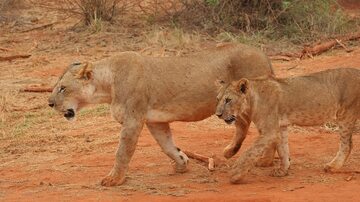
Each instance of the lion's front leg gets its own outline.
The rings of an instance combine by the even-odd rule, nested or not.
[[[230,158],[236,154],[239,150],[240,149],[242,144],[245,139],[251,122],[248,116],[244,114],[243,114],[238,117],[235,123],[236,128],[236,132],[234,136],[233,137],[232,142],[227,146],[225,148],[223,153],[225,158]]]
[[[130,160],[134,153],[140,132],[141,132],[143,126],[143,122],[135,119],[129,119],[123,123],[120,135],[120,139],[119,146],[116,152],[116,157],[114,165],[112,169],[108,175],[101,181],[101,185],[106,186],[114,186],[122,184],[125,180],[125,176]]]
[[[285,176],[288,174],[288,170],[290,166],[289,148],[288,143],[288,138],[287,127],[281,127],[281,137],[280,144],[277,144],[277,150],[281,163],[280,161],[280,166],[279,168],[275,168],[272,173],[272,176],[280,177]]]
[[[175,171],[181,173],[186,172],[189,159],[180,149],[176,147],[173,141],[171,131],[169,125],[169,123],[146,123],[147,126],[152,135],[158,143],[162,149],[164,153],[174,160],[175,164]]]
[[[244,177],[248,172],[255,164],[260,157],[261,157],[263,153],[271,148],[275,147],[278,143],[280,138],[279,139],[277,132],[273,131],[266,134],[260,134],[258,138],[250,148],[243,154],[240,157],[235,163],[232,168],[231,173],[231,177],[230,181],[233,183],[241,183]]]

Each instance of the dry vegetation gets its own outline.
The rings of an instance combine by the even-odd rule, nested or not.
[[[234,41],[258,43],[265,43],[269,41],[287,41],[293,44],[301,44],[342,34],[359,30],[359,17],[352,18],[344,14],[336,0],[242,0],[61,0],[59,5],[52,5],[48,6],[70,16],[81,19],[82,23],[90,27],[94,32],[98,32],[104,28],[104,22],[110,22],[113,24],[106,24],[107,28],[121,26],[125,27],[138,25],[144,26],[151,31],[153,26],[171,29],[180,29],[191,33],[195,30],[203,35],[209,35],[218,39],[228,41]],[[21,0],[12,1],[6,0],[2,0],[1,7],[13,5]],[[46,2],[39,3],[32,1],[36,5],[46,5]],[[130,20],[131,24],[127,24]]]

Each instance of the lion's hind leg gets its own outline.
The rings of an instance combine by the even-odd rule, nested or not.
[[[352,135],[354,127],[356,120],[354,120],[349,118],[344,120],[338,121],[339,127],[340,138],[340,142],[339,149],[336,156],[335,157],[331,162],[327,163],[324,169],[326,172],[335,170],[341,168],[348,158],[350,154],[352,147]]]
[[[175,171],[180,173],[185,172],[187,171],[187,167],[189,159],[180,149],[176,147],[173,141],[171,131],[169,125],[169,123],[148,123],[146,124],[150,132],[162,149],[165,154],[175,161]]]

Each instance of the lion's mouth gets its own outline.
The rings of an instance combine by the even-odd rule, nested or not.
[[[75,117],[75,113],[74,109],[67,109],[65,113],[64,112],[64,116],[67,120],[71,120]]]
[[[235,116],[231,116],[230,118],[224,119],[224,120],[227,124],[231,124],[236,120]]]

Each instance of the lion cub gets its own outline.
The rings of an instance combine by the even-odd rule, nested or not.
[[[273,176],[282,176],[286,175],[290,165],[287,132],[287,126],[294,124],[301,126],[309,126],[320,125],[332,120],[336,121],[339,127],[340,139],[340,145],[336,156],[331,162],[327,163],[324,169],[327,171],[338,169],[343,166],[349,155],[352,148],[352,134],[356,120],[360,118],[360,70],[348,68],[343,68],[323,71],[304,76],[282,79],[278,78],[254,79],[241,79],[230,84],[226,84],[222,82],[222,86],[218,95],[218,102],[216,110],[216,115],[227,123],[231,123],[240,117],[248,117],[256,126],[260,134],[258,138],[252,146],[237,160],[232,169],[231,174],[231,182],[235,183],[239,183],[244,176],[260,157],[266,152],[276,147],[281,161],[280,168],[274,169]]]

